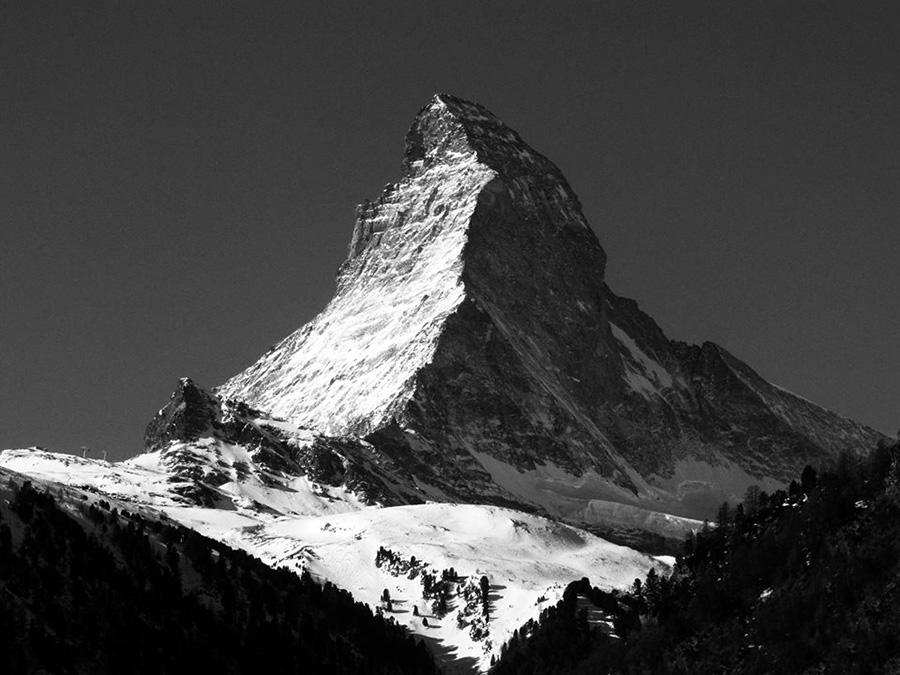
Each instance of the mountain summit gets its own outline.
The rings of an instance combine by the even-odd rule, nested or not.
[[[504,502],[539,508],[578,522],[643,518],[647,508],[688,516],[705,517],[723,499],[741,495],[749,484],[771,489],[797,475],[805,463],[820,464],[843,450],[872,446],[880,435],[770,384],[721,347],[710,343],[697,347],[668,340],[658,326],[631,301],[617,297],[604,283],[605,252],[583,215],[578,199],[557,167],[482,106],[441,93],[420,111],[407,134],[401,179],[359,207],[347,259],[339,271],[336,294],[323,312],[215,391],[222,399],[236,399],[297,425],[330,435],[359,437],[405,469],[423,499]]]
[[[535,331],[518,325],[521,320],[531,321],[534,314],[517,305],[540,303],[554,315],[565,313],[577,298],[554,298],[548,283],[560,276],[560,264],[590,271],[578,281],[587,286],[567,296],[595,295],[592,304],[602,310],[602,279],[605,255],[581,213],[579,203],[554,164],[529,148],[516,134],[483,108],[447,95],[438,95],[420,112],[407,136],[403,180],[387,186],[378,200],[360,205],[347,259],[339,273],[336,295],[322,314],[274,348],[256,364],[221,387],[220,392],[324,432],[366,435],[407,414],[425,367],[442,354],[438,342],[461,316],[490,310],[510,316],[484,321],[527,350],[522,339]],[[559,327],[553,324],[539,333],[553,333],[560,343]]]

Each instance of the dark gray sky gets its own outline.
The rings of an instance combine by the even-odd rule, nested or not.
[[[0,10],[0,447],[42,446],[69,452],[84,444],[118,459],[139,451],[144,427],[183,375],[210,387],[223,382],[325,306],[352,232],[355,205],[398,177],[404,131],[434,92],[445,91],[483,103],[559,166],[572,184],[609,257],[607,279],[616,292],[637,299],[672,338],[721,343],[769,379],[838,412],[893,434],[900,425],[900,18],[891,1],[587,2],[298,3],[129,1],[45,4],[12,0]]]

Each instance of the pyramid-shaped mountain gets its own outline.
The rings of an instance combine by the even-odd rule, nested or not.
[[[578,199],[557,167],[482,106],[441,93],[420,111],[406,137],[402,176],[375,201],[361,204],[346,261],[340,269],[335,297],[319,315],[214,392],[223,400],[238,400],[292,424],[331,436],[357,437],[407,472],[408,486],[424,499],[504,502],[539,508],[577,522],[638,518],[648,510],[704,518],[725,498],[739,496],[752,483],[770,489],[794,478],[805,464],[822,464],[846,449],[857,453],[876,444],[879,434],[766,382],[748,366],[716,344],[694,346],[670,340],[633,301],[617,297],[604,283],[605,252],[583,215]]]

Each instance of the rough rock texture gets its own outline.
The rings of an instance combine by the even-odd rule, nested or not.
[[[160,453],[160,465],[170,474],[170,482],[179,484],[178,493],[205,507],[221,506],[222,497],[216,489],[229,482],[246,482],[249,473],[253,473],[260,483],[281,489],[290,489],[285,484],[292,478],[304,476],[321,485],[348,488],[364,502],[392,505],[420,501],[411,475],[361,439],[354,437],[331,437],[293,426],[250,407],[243,401],[225,400],[207,391],[189,379],[182,378],[169,402],[149,424],[145,436],[145,451]],[[223,446],[238,448],[247,461],[235,464],[222,460]]]
[[[708,514],[723,498],[740,497],[746,486],[756,483],[770,489],[796,478],[805,464],[820,465],[833,461],[842,451],[867,452],[885,437],[858,423],[835,414],[764,380],[754,370],[723,348],[710,342],[697,346],[668,340],[656,324],[632,301],[608,292],[609,318],[619,345],[624,371],[622,377],[628,383],[626,397],[615,409],[616,444],[625,459],[643,476],[649,476],[651,483],[677,495],[683,508],[673,511],[698,515]],[[720,471],[719,481],[694,474],[697,462]]]
[[[189,378],[181,378],[167,405],[161,409],[148,425],[145,433],[144,444],[146,449],[152,451],[163,447],[173,440],[195,440],[205,433],[215,422],[215,402],[208,392],[199,387]]]
[[[233,398],[324,434],[360,437],[410,474],[421,496],[436,499],[505,501],[534,506],[576,521],[603,520],[610,504],[626,504],[693,516],[706,516],[722,498],[739,496],[751,482],[770,488],[793,478],[807,462],[821,463],[842,450],[873,446],[880,435],[767,383],[747,366],[715,344],[693,347],[672,341],[632,301],[616,297],[604,284],[605,253],[582,213],[578,200],[558,169],[484,108],[442,93],[420,112],[407,135],[402,179],[359,209],[347,260],[339,272],[336,295],[322,313],[216,391],[225,398]]]

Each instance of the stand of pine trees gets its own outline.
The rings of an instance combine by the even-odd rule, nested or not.
[[[255,558],[208,539],[191,530],[110,508],[108,502],[61,507],[52,496],[6,475],[6,489],[0,489],[0,672],[196,674],[203,673],[435,673],[435,664],[423,644],[392,623],[372,615],[368,608],[331,584],[319,585],[306,575],[271,568]]]
[[[518,631],[491,672],[495,675],[604,673],[685,675],[701,673],[770,674],[855,674],[900,672],[900,445],[878,447],[864,459],[844,454],[835,466],[819,475],[810,468],[787,490],[768,495],[758,490],[749,491],[742,505],[721,507],[716,524],[687,539],[672,576],[650,575],[626,593],[607,593],[592,587],[586,579],[569,586],[561,602]],[[613,619],[614,635],[587,623],[585,612],[578,610],[578,595],[588,599]]]

